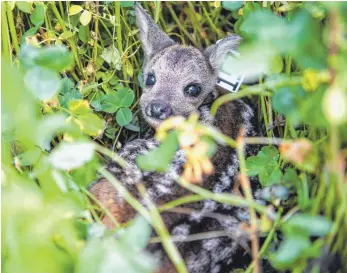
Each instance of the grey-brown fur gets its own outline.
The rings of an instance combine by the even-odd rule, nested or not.
[[[242,127],[247,135],[254,135],[251,123],[253,112],[251,108],[241,101],[234,101],[221,106],[214,118],[209,114],[210,106],[213,100],[221,94],[215,88],[218,68],[224,56],[228,49],[237,49],[241,39],[236,36],[227,37],[217,45],[213,45],[204,51],[188,46],[179,45],[162,32],[140,5],[136,4],[135,11],[141,39],[145,55],[144,74],[145,81],[149,73],[155,74],[156,81],[154,85],[145,87],[140,101],[141,110],[146,121],[153,127],[157,127],[164,118],[155,119],[149,116],[148,107],[152,102],[157,100],[162,101],[170,107],[171,115],[181,115],[187,117],[193,112],[198,112],[203,123],[215,126],[228,136],[236,138]],[[247,222],[249,218],[247,209],[220,204],[209,200],[185,206],[195,211],[190,214],[182,214],[167,212],[162,215],[168,230],[174,235],[179,235],[183,238],[188,235],[200,232],[222,230],[229,231],[232,236],[215,238],[177,244],[190,273],[207,272],[215,273],[228,272],[239,264],[245,252],[243,247],[247,241],[247,235],[239,228],[240,222]],[[110,164],[108,168],[123,184],[128,190],[142,201],[137,192],[136,183],[143,182],[152,200],[157,204],[162,204],[190,193],[175,183],[172,177],[181,174],[185,160],[183,151],[178,150],[168,172],[164,173],[141,171],[136,165],[136,158],[139,154],[143,154],[157,146],[157,141],[152,137],[145,139],[138,139],[126,144],[119,153],[129,164],[131,170],[124,170],[114,164]],[[202,186],[216,193],[226,192],[233,193],[234,182],[238,169],[238,161],[235,151],[228,147],[220,146],[213,160],[216,171],[211,177],[205,177]],[[131,209],[109,183],[105,179],[101,179],[89,189],[114,215],[120,221],[125,221],[134,216],[130,213],[121,213]],[[158,272],[175,272],[160,244],[149,245],[149,250],[156,255],[161,263],[161,268]],[[195,97],[189,97],[184,92],[184,88],[192,82],[201,85],[201,93]],[[106,216],[103,222],[111,226],[110,220]]]

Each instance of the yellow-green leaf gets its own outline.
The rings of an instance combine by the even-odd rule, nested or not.
[[[124,64],[127,74],[132,78],[134,73],[133,67],[130,61],[127,59]]]
[[[90,12],[86,10],[85,9],[81,15],[80,20],[81,24],[85,26],[88,25],[91,20],[92,16],[91,12]]]
[[[91,136],[97,137],[98,136],[103,133],[104,127],[104,120],[100,118],[100,117],[93,113],[86,113],[88,114],[79,115],[77,119],[75,119],[75,121],[83,132]]]
[[[32,3],[31,3],[28,1],[18,1],[17,3],[16,1],[16,6],[17,4],[18,9],[26,13],[30,13],[30,11],[32,7]]]
[[[70,100],[68,104],[68,108],[71,113],[74,114],[79,115],[86,114],[90,111],[90,107],[88,101],[86,100]]]
[[[64,32],[57,38],[63,40],[71,38],[73,35],[74,34],[70,31],[66,31]]]
[[[10,6],[10,10],[13,11],[14,7],[15,9],[16,2],[14,1],[10,2],[9,1]]]
[[[77,5],[72,5],[69,9],[69,15],[74,15],[82,11],[83,9],[81,6]]]

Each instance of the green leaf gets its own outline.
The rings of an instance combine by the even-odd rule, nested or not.
[[[100,101],[101,106],[101,110],[108,113],[114,113],[120,108],[120,104],[119,97],[115,94],[108,94],[104,96],[103,96]]]
[[[176,132],[171,132],[166,139],[162,142],[160,146],[150,151],[144,155],[139,155],[136,159],[137,164],[141,169],[145,170],[163,172],[167,171],[170,163],[171,163],[176,152],[178,148],[178,138]]]
[[[277,269],[283,269],[290,268],[294,264],[296,260],[300,258],[301,254],[305,252],[310,246],[310,242],[307,236],[300,234],[292,234],[286,238],[281,244],[278,250],[270,256],[270,260],[273,266]]]
[[[94,144],[91,142],[77,142],[73,143],[62,143],[56,148],[52,152],[49,157],[49,160],[53,167],[58,169],[67,170],[75,169],[80,167],[84,164],[92,159],[94,155]]]
[[[292,217],[285,223],[283,228],[286,233],[290,232],[293,233],[302,232],[306,234],[307,233],[312,236],[322,236],[327,235],[330,231],[332,227],[332,222],[326,218],[320,215],[314,216],[307,214],[297,214]]]
[[[123,108],[119,109],[116,115],[116,119],[117,123],[121,126],[124,126],[128,124],[132,121],[132,113],[130,109],[128,108]]]
[[[50,115],[44,116],[37,127],[36,140],[36,144],[43,149],[48,150],[50,150],[50,141],[52,140],[53,136],[57,134],[58,133],[62,133],[71,129],[71,127],[65,121],[66,117],[61,114],[57,114],[53,115]]]
[[[80,17],[80,21],[82,25],[87,26],[90,22],[92,18],[92,13],[90,11],[86,10],[84,10]]]
[[[122,245],[123,244],[125,248],[126,247],[131,247],[134,252],[138,252],[142,250],[147,246],[151,232],[151,227],[149,223],[142,217],[141,216],[137,216],[134,221],[132,221],[131,225],[125,230],[121,230],[121,232],[119,232],[120,237],[119,239]]]
[[[136,1],[120,1],[120,6],[124,8],[133,7],[135,2]]]
[[[83,8],[81,6],[77,5],[72,5],[69,9],[69,15],[73,15],[77,14],[83,10]]]
[[[87,83],[87,84],[83,86],[81,93],[84,95],[85,95],[94,90],[97,90],[98,84],[97,82],[91,82]]]
[[[46,47],[41,50],[39,55],[35,58],[35,63],[38,65],[43,66],[52,70],[59,72],[69,67],[73,64],[73,59],[74,61],[72,54],[68,51],[66,47]]]
[[[104,49],[101,55],[102,58],[112,67],[117,69],[118,70],[122,69],[121,68],[121,57],[119,52],[118,49],[113,46],[111,46],[109,47]]]
[[[252,156],[248,158],[247,158],[246,162],[247,166],[247,173],[249,176],[253,176],[258,174],[262,171],[265,166],[272,165],[272,166],[277,164],[277,161],[279,157],[279,154],[276,148],[272,146],[265,146],[258,152],[257,156]]]
[[[100,118],[100,117],[93,113],[87,113],[89,114],[79,115],[78,117],[75,121],[83,132],[91,136],[97,137],[98,136],[103,132],[104,128],[104,120]]]
[[[272,99],[273,106],[275,110],[287,116],[288,115],[297,110],[296,102],[296,98],[293,92],[291,92],[289,88],[280,88],[274,92]]]
[[[133,76],[134,70],[132,65],[130,61],[127,59],[124,64],[125,69],[127,74],[132,78]]]
[[[99,99],[96,99],[91,102],[91,106],[93,107],[95,111],[102,111],[102,107],[101,102]]]
[[[264,42],[272,41],[283,44],[281,43],[287,42],[285,41],[281,42],[281,40],[286,34],[288,37],[288,33],[283,33],[288,29],[286,21],[282,18],[273,13],[269,10],[265,9],[260,9],[262,10],[257,10],[251,13],[247,16],[244,21],[240,28],[240,30],[253,40]]]
[[[222,7],[230,11],[235,11],[240,9],[243,5],[243,1],[222,1]]]
[[[28,1],[19,1],[17,2],[16,3],[16,7],[17,5],[18,9],[26,13],[30,13],[31,7],[32,7],[32,3]]]
[[[35,97],[41,100],[46,100],[50,99],[57,93],[60,88],[60,77],[57,73],[43,67],[37,67],[32,68],[27,71],[24,77],[24,81],[26,85]]]
[[[251,176],[259,175],[259,180],[263,186],[268,186],[274,184],[280,183],[281,177],[282,177],[282,173],[279,168],[278,163],[279,154],[276,148],[272,146],[265,146],[258,152],[257,156],[252,156],[246,159],[247,173],[250,177]]]
[[[274,167],[276,168],[266,166],[265,169],[266,170],[261,171],[259,175],[259,180],[263,186],[269,186],[271,185],[278,184],[281,182],[282,174],[281,170],[277,167]]]
[[[70,78],[66,77],[64,77],[61,82],[62,82],[62,87],[60,93],[64,94],[69,92],[73,89],[74,89],[75,84],[74,83]]]
[[[78,36],[81,41],[85,43],[87,43],[91,38],[89,26],[86,26],[80,25],[79,28]]]
[[[122,107],[129,107],[133,103],[135,96],[134,91],[128,88],[120,88],[117,92],[116,96],[119,98],[119,106]]]
[[[26,68],[30,68],[36,66],[36,58],[39,56],[40,52],[41,49],[30,45],[24,44],[26,45],[21,46],[20,55],[20,61],[22,65]]]
[[[90,108],[89,104],[87,100],[70,100],[68,104],[68,108],[71,113],[77,115],[87,114],[90,110]]]
[[[73,37],[74,34],[70,31],[65,31],[57,38],[60,39],[65,40],[70,38]]]
[[[38,160],[41,154],[41,149],[37,147],[35,147],[21,154],[16,157],[18,159],[20,166],[27,166],[35,164]]]
[[[79,90],[74,87],[74,84],[70,78],[63,78],[61,82],[62,82],[62,87],[60,93],[58,97],[59,102],[62,106],[67,108],[69,100],[79,99],[82,99],[82,96]]]
[[[295,186],[299,185],[300,181],[300,180],[295,169],[291,168],[287,168],[282,178],[283,183],[288,185]]]
[[[81,253],[74,272],[79,273],[96,273],[94,272],[103,273],[115,272],[130,273],[145,273],[154,272],[155,268],[155,260],[145,252],[135,252],[131,247],[123,245],[112,236],[107,237],[97,238],[92,238],[88,240],[86,246]]]
[[[140,132],[140,127],[133,124],[129,124],[124,127],[127,128],[129,130],[136,132]]]
[[[272,73],[277,73],[275,74],[281,73],[284,67],[284,65],[282,57],[278,55],[276,55],[272,60],[272,62],[271,69],[270,69]]]
[[[21,47],[20,58],[22,64],[27,68],[31,68],[37,66],[42,66],[58,72],[62,71],[62,70],[67,68],[73,64],[73,58],[72,54],[68,51],[66,47],[58,46],[53,47],[37,48],[33,46],[29,45],[25,45]]]
[[[306,92],[299,86],[288,86],[279,88],[275,91],[272,99],[273,105],[275,110],[284,115],[295,125],[302,123],[304,123],[315,126],[321,128],[326,127],[327,123],[321,107],[316,107],[316,105],[320,105],[322,101],[324,94],[324,88],[319,89],[314,92]]]
[[[44,6],[40,4],[37,4],[34,11],[33,12],[30,16],[30,18],[31,22],[35,25],[42,25],[44,21],[45,11]]]
[[[109,84],[114,86],[118,84],[119,82],[119,78],[118,77],[114,75],[111,79],[110,78]]]

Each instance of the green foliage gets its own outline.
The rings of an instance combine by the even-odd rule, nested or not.
[[[131,226],[126,229],[121,229],[116,233],[117,239],[114,236],[106,235],[103,227],[97,226],[91,227],[99,230],[93,235],[89,236],[89,241],[83,251],[77,264],[76,272],[86,272],[91,273],[95,272],[106,273],[111,270],[115,272],[135,273],[138,272],[151,273],[155,268],[154,259],[142,251],[146,247],[151,231],[150,226],[143,218],[137,217],[134,221]],[[94,262],[97,260],[103,262],[101,263]],[[105,233],[102,235],[97,233]]]
[[[176,151],[177,151],[178,145],[177,133],[171,132],[165,140],[161,144],[159,147],[147,153],[148,154],[138,156],[136,161],[138,165],[141,169],[154,171],[163,172],[167,170],[173,158]]]
[[[298,214],[295,215],[282,225],[282,230],[284,233],[284,240],[277,251],[271,255],[270,259],[276,268],[283,269],[289,269],[287,268],[295,269],[301,261],[302,262],[308,258],[319,257],[322,245],[322,241],[317,240],[316,242],[312,244],[309,239],[309,235],[314,236],[323,236],[328,234],[332,226],[332,222],[321,216],[314,216],[306,214]]]
[[[247,175],[252,176],[259,175],[259,180],[263,186],[268,186],[274,184],[280,183],[281,177],[282,177],[282,173],[278,165],[279,154],[276,148],[272,146],[266,146],[261,149],[256,156],[252,156],[248,158],[246,162],[247,166]]]
[[[243,5],[243,1],[222,1],[222,4],[223,8],[224,8],[231,11],[235,11],[240,9]]]

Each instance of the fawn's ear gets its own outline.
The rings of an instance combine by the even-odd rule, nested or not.
[[[240,36],[236,35],[232,35],[230,36],[225,38],[221,40],[218,44],[214,44],[205,49],[204,54],[210,63],[213,68],[217,70],[222,63],[225,57],[225,55],[228,51],[232,50],[236,51],[238,48],[242,39]]]
[[[139,3],[135,3],[135,8],[136,22],[138,26],[141,40],[146,58],[149,59],[155,55],[156,53],[165,48],[174,45],[175,43],[169,36],[165,34],[153,20],[147,12],[143,9]]]

